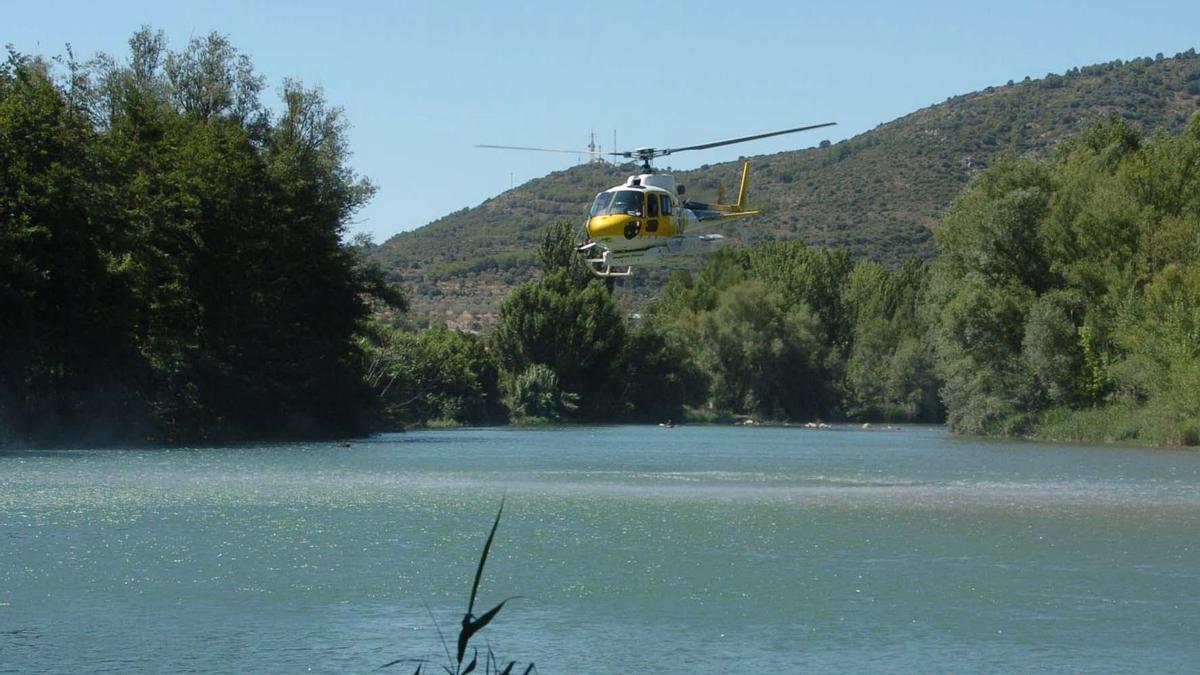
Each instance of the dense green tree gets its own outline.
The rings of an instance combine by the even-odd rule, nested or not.
[[[65,430],[91,424],[108,429],[135,419],[143,412],[134,388],[140,369],[135,347],[123,338],[131,312],[129,292],[113,269],[112,223],[106,216],[105,190],[98,183],[102,169],[95,152],[97,136],[84,110],[70,104],[53,80],[47,63],[11,52],[0,70],[0,317],[0,443],[9,435],[34,435],[49,439],[61,438]]]
[[[1084,307],[1078,294],[1067,290],[1055,290],[1042,295],[1031,306],[1025,323],[1022,351],[1040,385],[1051,403],[1070,404],[1084,396],[1087,389],[1081,389],[1084,353],[1078,336]]]
[[[371,339],[365,340],[364,351],[369,355],[368,382],[381,401],[388,426],[403,426],[430,422],[476,424],[498,421],[503,417],[497,364],[478,337],[443,327],[433,327],[417,332],[399,330],[376,322],[371,328]]]
[[[1156,442],[1195,442],[1200,416],[1195,400],[1200,354],[1195,328],[1200,280],[1193,272],[1200,264],[1200,119],[1197,115],[1179,137],[1158,132],[1145,139],[1130,123],[1115,119],[1102,122],[1062,146],[1052,161],[1023,160],[994,166],[969,188],[937,231],[940,250],[930,288],[931,333],[946,384],[943,390],[952,429],[972,433],[1036,432],[1047,410],[1054,409],[1058,427],[1073,435],[1069,411],[1109,405],[1113,411],[1140,411],[1132,432]]]
[[[534,364],[546,365],[555,373],[562,391],[579,397],[579,415],[588,418],[612,418],[624,413],[622,366],[627,342],[627,329],[625,317],[603,284],[594,279],[580,289],[569,270],[550,271],[540,279],[520,285],[506,297],[501,307],[499,322],[494,331],[493,346],[511,389],[514,379]]]
[[[370,197],[373,188],[349,168],[343,116],[316,92],[286,81],[283,112],[272,118],[258,99],[263,84],[247,60],[219,34],[192,41],[183,52],[170,52],[160,33],[144,29],[133,36],[127,63],[103,55],[84,66],[70,59],[67,80],[55,81],[52,70],[39,60],[11,53],[0,74],[0,299],[8,322],[0,331],[0,414],[14,435],[54,441],[76,436],[177,439],[328,434],[361,430],[373,411],[354,337],[368,313],[364,295],[374,292],[390,302],[400,302],[341,240],[350,215]]]
[[[941,253],[934,263],[930,295],[933,304],[932,333],[940,373],[945,382],[942,392],[952,429],[966,433],[1019,433],[1029,429],[1033,412],[1043,403],[1030,364],[1021,356],[1027,314],[1039,291],[1048,289],[1055,279],[1040,242],[1039,227],[1049,211],[1052,188],[1051,172],[1045,165],[1028,159],[1001,163],[986,172],[968,189],[936,232]]]
[[[1140,302],[1135,304],[1119,329],[1117,340],[1128,352],[1127,360],[1116,367],[1114,376],[1129,388],[1151,401],[1177,423],[1180,438],[1193,444],[1200,443],[1200,369],[1200,268],[1194,264],[1187,268],[1172,264],[1162,270],[1145,289]],[[1200,242],[1200,227],[1195,241]]]
[[[844,310],[852,326],[843,393],[844,413],[854,419],[909,421],[939,421],[942,413],[937,391],[940,384],[933,372],[932,355],[925,338],[926,327],[919,317],[920,308],[925,299],[927,264],[916,259],[905,262],[899,270],[889,271],[872,261],[859,261],[847,276],[841,295]]]
[[[998,286],[1014,283],[1038,292],[1048,289],[1054,281],[1039,235],[1039,227],[1048,212],[1053,188],[1050,170],[1042,163],[1027,159],[1000,163],[980,176],[960,197],[951,213],[935,230],[939,246],[938,266],[957,276],[976,274],[986,284]]]
[[[954,431],[972,434],[995,433],[1022,433],[1028,429],[1032,413],[1040,403],[1033,374],[1021,356],[1020,349],[1026,311],[1033,298],[1029,291],[1018,286],[991,287],[978,278],[963,279],[953,291],[934,297],[945,298],[934,319],[932,334],[937,353],[939,373],[944,381],[942,397],[947,407],[947,421]],[[933,288],[935,295],[939,289],[936,283]]]
[[[512,377],[505,400],[513,419],[518,422],[558,422],[576,412],[579,396],[561,390],[556,373],[546,364],[534,364]]]
[[[564,273],[572,285],[583,289],[596,279],[581,255],[575,248],[577,244],[576,234],[578,229],[565,220],[549,225],[537,250],[537,255],[543,274]]]
[[[820,323],[803,304],[788,308],[781,293],[772,290],[761,281],[746,281],[722,292],[715,310],[706,314],[700,326],[700,342],[703,346],[701,360],[712,377],[714,402],[723,409],[739,413],[752,413],[770,419],[809,419],[833,413],[829,384],[821,370],[823,351]]]
[[[796,241],[725,249],[708,258],[700,271],[675,274],[649,311],[658,323],[683,336],[691,346],[691,360],[711,377],[710,399],[725,411],[745,412],[776,419],[846,418],[938,421],[942,414],[924,323],[918,315],[925,296],[928,275],[925,264],[914,259],[893,272],[866,260],[853,265],[846,252],[813,250]],[[754,291],[732,290],[749,282]],[[758,372],[778,379],[760,379],[754,384]]]
[[[623,369],[626,385],[625,402],[629,418],[646,421],[681,420],[685,417],[685,406],[700,406],[708,400],[708,377],[696,361],[693,352],[697,346],[690,341],[686,333],[660,326],[651,316],[639,321],[632,327]]]
[[[716,309],[720,292],[748,279],[744,257],[734,249],[727,247],[718,250],[706,258],[700,269],[695,272],[684,270],[676,272],[662,290],[653,306],[655,311],[662,315],[685,321],[702,313]]]
[[[849,343],[851,327],[841,297],[846,278],[853,266],[848,249],[825,250],[808,247],[798,240],[784,242],[758,245],[741,251],[748,276],[763,281],[780,292],[788,308],[805,305],[820,318],[825,343],[834,347],[839,352],[844,352]]]

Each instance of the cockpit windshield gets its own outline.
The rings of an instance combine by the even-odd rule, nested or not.
[[[598,194],[592,206],[590,213],[592,217],[603,215],[621,214],[641,216],[643,211],[644,196],[642,192],[634,190],[622,190],[615,192],[605,192]]]
[[[601,192],[596,197],[590,210],[590,216],[594,217],[598,215],[602,215],[606,213],[608,208],[612,201],[613,193],[609,192]]]

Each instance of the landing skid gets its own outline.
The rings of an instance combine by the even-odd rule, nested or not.
[[[596,276],[603,278],[627,277],[632,276],[633,272],[632,266],[614,267],[608,264],[602,259],[588,259],[587,262]]]
[[[599,247],[597,243],[589,241],[579,245],[576,249],[579,253],[587,255],[599,252],[601,257],[595,258],[584,258],[590,269],[596,276],[603,278],[628,277],[632,275],[632,267],[628,265],[618,265],[614,266],[611,259],[614,252]]]
[[[594,274],[601,278],[624,277],[632,275],[634,265],[655,264],[672,264],[680,256],[707,251],[723,243],[724,237],[718,234],[705,234],[697,236],[677,236],[667,239],[662,243],[643,249],[631,251],[615,251],[608,249],[593,241],[587,242],[576,248],[581,253],[592,256],[599,252],[599,257],[589,257],[585,260]]]

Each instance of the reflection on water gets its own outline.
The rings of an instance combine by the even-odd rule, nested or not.
[[[935,427],[882,433],[847,429],[600,427],[532,430],[484,429],[392,435],[353,442],[350,448],[318,443],[211,448],[8,452],[0,463],[0,672],[79,670],[366,671],[399,657],[444,659],[431,614],[448,633],[464,610],[473,565],[501,494],[509,503],[481,591],[481,604],[522,594],[485,633],[502,657],[535,660],[543,672],[589,672],[837,669],[905,672],[984,670],[1186,671],[1200,656],[1192,638],[1200,628],[1200,453],[1140,449],[954,440]]]

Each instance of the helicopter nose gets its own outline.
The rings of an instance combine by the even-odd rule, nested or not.
[[[607,216],[597,216],[589,219],[586,227],[589,238],[593,240],[603,240],[611,237],[614,223],[620,216],[609,215]]]
[[[594,240],[606,241],[620,238],[631,239],[637,236],[641,226],[640,220],[635,216],[624,214],[611,214],[594,217],[588,220],[587,229],[589,237]]]

